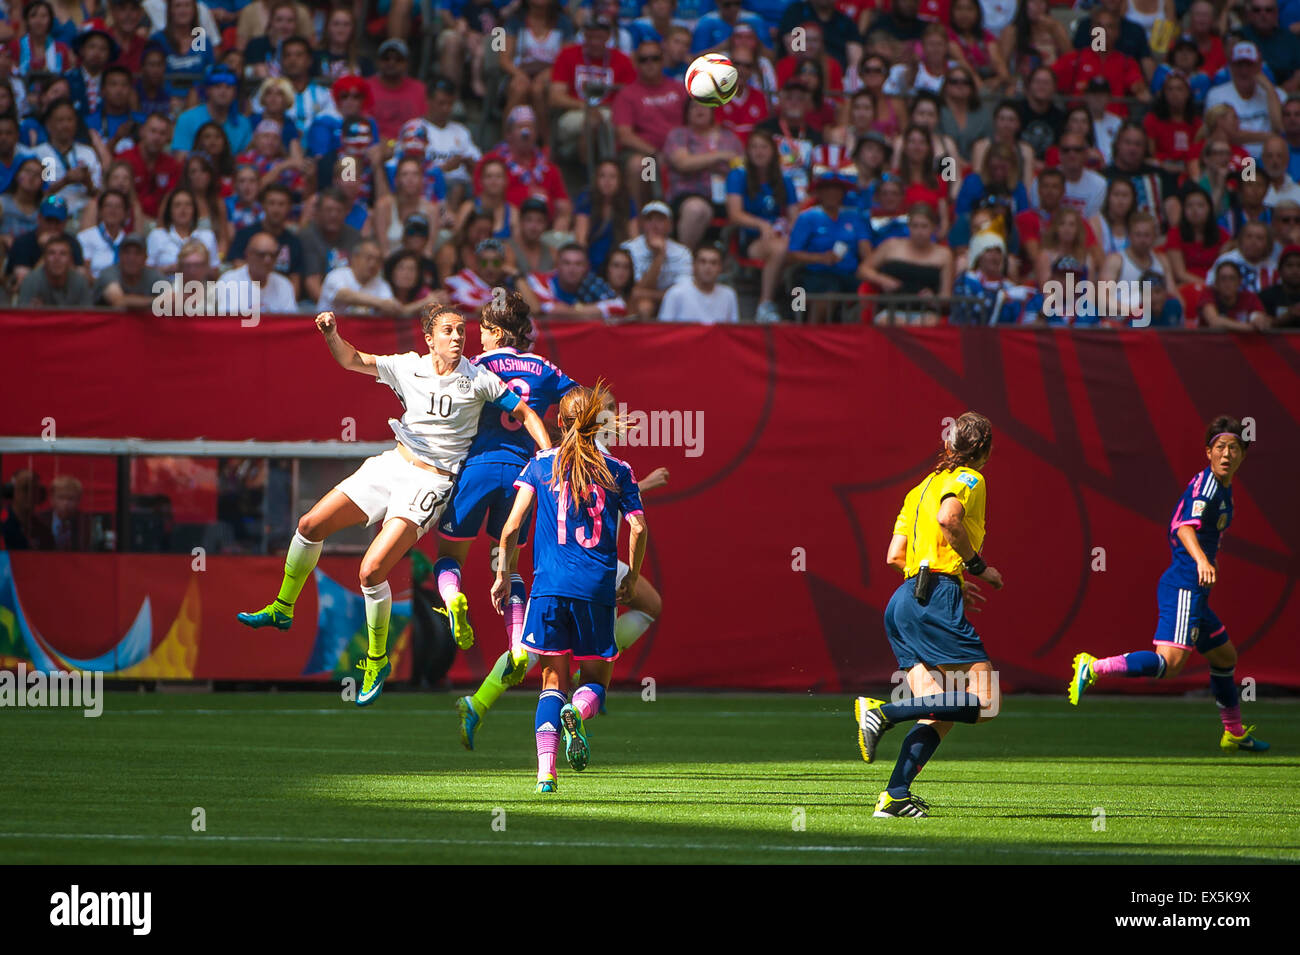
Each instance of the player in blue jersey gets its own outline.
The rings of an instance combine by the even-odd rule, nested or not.
[[[460,739],[466,749],[473,750],[479,724],[506,689],[523,681],[539,659],[520,644],[523,622],[521,613],[517,627],[511,626],[511,647],[496,662],[476,692],[457,700]],[[615,636],[619,654],[626,652],[649,628],[662,613],[662,598],[651,582],[641,575],[626,602],[620,604],[626,608],[616,619]],[[597,434],[596,446],[602,453],[609,454],[609,445],[619,437],[614,395],[606,391],[602,430]],[[669,470],[658,466],[636,484],[641,494],[668,485]],[[615,586],[620,587],[629,570],[625,562],[619,560]],[[512,569],[512,583],[522,587],[521,580]],[[554,444],[562,437],[556,428],[551,436]],[[603,702],[600,713],[606,714]]]
[[[591,755],[583,724],[598,713],[618,651],[615,635],[616,603],[629,600],[636,587],[647,544],[647,527],[632,467],[600,450],[597,441],[605,422],[606,389],[599,381],[595,389],[574,388],[561,400],[557,419],[563,433],[559,446],[536,454],[519,475],[515,502],[502,534],[502,557],[514,555],[522,525],[535,499],[534,574],[521,644],[543,659],[542,684],[535,720],[538,766],[537,793],[554,793],[557,788],[557,752],[562,728],[567,761],[576,772],[585,769]],[[628,571],[621,585],[616,585],[620,517],[630,523]],[[495,605],[505,601],[510,585],[508,569],[501,563],[491,593]],[[568,697],[570,657],[582,667],[583,684]]]
[[[489,535],[498,539],[515,497],[514,480],[538,447],[533,438],[510,417],[486,407],[478,421],[478,430],[452,496],[439,521],[439,556],[432,570],[458,645],[471,645],[473,632],[468,619],[468,602],[461,589],[461,571],[473,541],[486,520]],[[578,385],[547,360],[529,351],[533,334],[529,307],[520,295],[508,292],[502,301],[484,307],[480,320],[480,336],[484,351],[470,361],[493,373],[541,419],[562,396]],[[517,556],[509,569],[513,579],[506,612],[507,631],[513,646],[521,634],[526,591],[522,579],[516,574]],[[517,668],[508,651],[493,668],[490,680],[509,675]],[[462,725],[466,720],[464,698],[457,703],[462,709]],[[523,679],[521,670],[513,678]]]
[[[1210,590],[1217,581],[1216,557],[1221,538],[1231,523],[1233,513],[1232,482],[1249,448],[1241,421],[1228,416],[1218,416],[1207,426],[1205,445],[1209,465],[1192,478],[1177,503],[1170,522],[1171,565],[1161,577],[1157,591],[1159,617],[1154,637],[1155,651],[1137,651],[1100,659],[1084,652],[1076,655],[1067,697],[1076,706],[1084,692],[1102,676],[1170,678],[1178,676],[1194,649],[1205,657],[1210,669],[1210,681],[1224,729],[1219,745],[1225,750],[1266,751],[1270,745],[1253,737],[1254,726],[1242,726],[1239,695],[1234,673],[1237,653],[1217,615],[1209,607]]]

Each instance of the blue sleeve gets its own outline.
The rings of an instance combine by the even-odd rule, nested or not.
[[[316,156],[323,156],[332,150],[334,121],[333,117],[322,116],[315,119],[311,124],[308,130],[305,147],[309,155]]]
[[[630,467],[625,466],[619,471],[620,509],[625,517],[632,514],[643,512],[643,507],[638,486],[637,486],[634,474]]]
[[[508,413],[512,413],[519,405],[521,400],[518,394],[507,388],[500,396],[492,401],[493,404],[501,408]]]
[[[746,171],[744,167],[735,167],[729,171],[726,180],[726,191],[727,195],[738,195],[743,197],[746,193]]]
[[[590,216],[592,212],[591,195],[589,190],[583,190],[577,197],[574,203],[574,215],[586,215]]]
[[[1014,209],[1016,213],[1029,209],[1030,205],[1028,194],[1023,182],[1018,182],[1013,195]]]
[[[786,206],[797,204],[798,191],[796,185],[792,179],[788,174],[783,174],[783,180],[786,192]],[[784,216],[786,210],[785,206],[778,209],[778,217]],[[865,215],[869,214],[869,210],[865,210],[863,214]]]
[[[969,212],[984,190],[984,185],[977,173],[966,178],[961,187],[955,202],[955,215],[959,216]]]
[[[811,216],[806,212],[797,216],[790,233],[788,244],[788,251],[806,251],[808,243],[812,230]]]
[[[693,33],[691,45],[691,54],[694,56],[717,44],[715,25],[710,19],[701,18]]]
[[[447,192],[446,181],[444,172],[439,168],[435,167],[433,171],[434,193],[437,200],[441,201],[445,199]]]
[[[579,383],[571,379],[560,369],[556,368],[553,377],[553,389],[557,400],[575,387],[579,387]],[[612,288],[610,291],[612,296]]]
[[[526,484],[533,488],[535,492],[539,489],[541,483],[537,471],[537,458],[531,458],[521,471],[519,475],[516,479],[516,484]]]

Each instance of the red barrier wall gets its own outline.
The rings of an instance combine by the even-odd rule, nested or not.
[[[651,541],[646,573],[664,595],[665,614],[618,667],[623,680],[653,676],[662,688],[694,686],[842,691],[887,678],[894,669],[880,615],[899,578],[883,561],[893,520],[905,492],[926,471],[939,446],[943,419],[971,407],[991,417],[997,434],[990,466],[987,555],[1008,580],[975,620],[1008,690],[1062,690],[1076,650],[1107,653],[1148,647],[1155,620],[1155,585],[1168,560],[1168,517],[1186,481],[1203,466],[1204,423],[1220,411],[1255,418],[1258,441],[1235,484],[1236,519],[1222,549],[1214,605],[1242,653],[1239,676],[1300,687],[1300,655],[1294,640],[1300,530],[1300,337],[1043,330],[553,325],[542,328],[537,348],[582,382],[606,376],[630,411],[678,411],[703,417],[699,454],[681,446],[622,448],[640,475],[661,464],[671,468],[671,485],[646,499]],[[5,313],[0,322],[6,356],[0,435],[37,435],[44,417],[55,417],[59,436],[292,440],[339,439],[346,418],[355,419],[359,440],[382,440],[400,407],[388,388],[336,367],[309,318],[266,319],[254,329],[223,319],[161,320],[146,316]],[[452,676],[475,680],[505,642],[496,617],[487,607],[486,546],[479,546],[467,574],[481,645],[459,658]],[[424,350],[417,323],[342,319],[341,334],[367,352]],[[69,557],[57,626],[27,607],[47,637],[98,614],[85,567]],[[227,614],[207,619],[204,638],[239,647]],[[273,593],[279,575],[256,561],[258,595]],[[1202,685],[1206,670],[1198,661],[1175,686]],[[203,655],[237,671],[249,653]]]

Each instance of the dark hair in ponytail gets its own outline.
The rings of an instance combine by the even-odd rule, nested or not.
[[[934,468],[934,473],[969,466],[974,462],[979,460],[991,450],[993,435],[991,424],[987,418],[977,412],[967,411],[957,418],[953,427],[951,439],[945,442],[945,446]]]
[[[526,351],[530,350],[533,342],[533,326],[528,305],[521,295],[515,292],[507,292],[499,302],[495,300],[482,309],[480,321],[501,331],[502,335],[501,345],[512,347]]]

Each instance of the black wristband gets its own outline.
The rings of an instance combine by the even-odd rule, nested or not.
[[[972,558],[964,561],[967,571],[973,575],[977,576],[983,573],[987,568],[987,564],[977,551]]]

